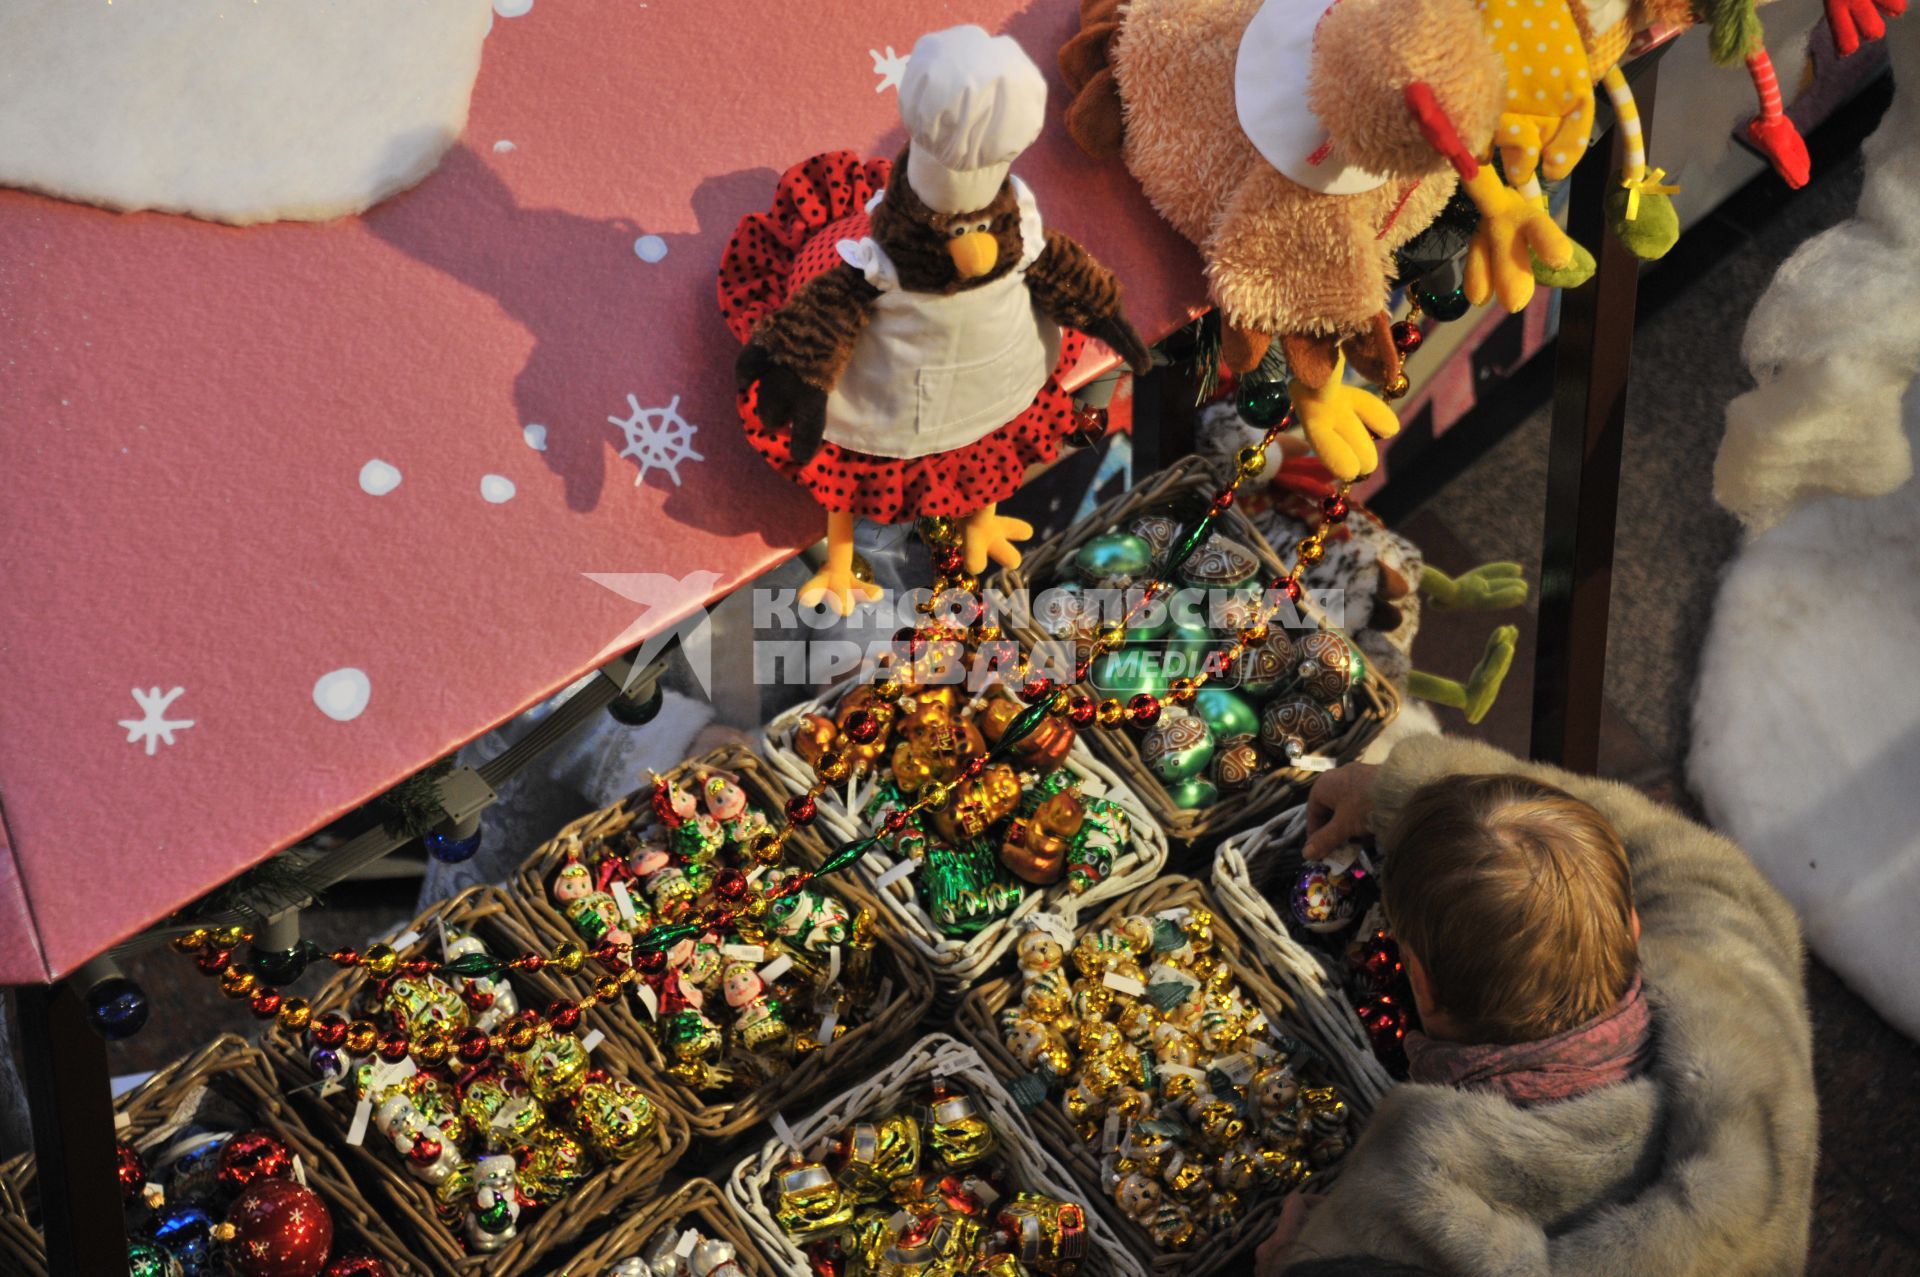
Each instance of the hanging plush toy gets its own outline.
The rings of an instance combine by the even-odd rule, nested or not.
[[[1016,564],[1030,525],[997,513],[997,503],[1017,490],[1027,466],[1051,459],[1074,424],[1070,400],[1060,383],[1090,335],[1108,343],[1139,373],[1149,367],[1149,351],[1122,313],[1120,285],[1079,244],[1045,228],[1032,192],[1008,169],[1043,128],[1047,87],[1040,72],[1015,41],[963,26],[925,36],[916,44],[898,91],[909,143],[895,165],[838,152],[809,159],[783,176],[773,210],[745,218],[722,261],[721,310],[744,346],[736,367],[748,440],[777,470],[806,487],[829,512],[827,565],[799,594],[804,605],[826,598],[843,614],[878,588],[855,580],[851,540],[856,516],[890,523],[916,517],[963,516],[966,570]]]

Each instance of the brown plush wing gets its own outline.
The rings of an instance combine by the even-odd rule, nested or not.
[[[1077,242],[1058,230],[1045,231],[1046,247],[1026,271],[1026,282],[1038,308],[1056,323],[1079,330],[1108,344],[1138,373],[1145,373],[1151,365],[1151,356],[1143,340],[1123,315],[1121,283]]]
[[[812,278],[784,305],[767,315],[755,328],[748,348],[760,347],[759,362],[779,364],[793,371],[802,381],[822,391],[831,390],[846,367],[878,291],[850,266],[843,263]]]

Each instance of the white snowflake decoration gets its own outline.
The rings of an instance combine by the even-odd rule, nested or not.
[[[885,47],[884,52],[870,49],[869,54],[873,61],[873,72],[881,77],[874,90],[877,94],[891,87],[897,89],[901,82],[908,62],[908,56],[896,54],[894,47],[890,45]]]
[[[144,740],[146,755],[155,756],[158,744],[175,745],[174,732],[195,726],[194,720],[169,720],[164,715],[172,702],[184,693],[184,687],[176,687],[164,693],[157,687],[145,690],[131,688],[131,694],[144,717],[140,719],[119,721],[119,725],[128,731],[128,743],[140,743]]]
[[[683,461],[702,461],[705,457],[693,449],[692,440],[698,429],[678,414],[680,399],[676,394],[665,408],[642,408],[632,393],[627,396],[632,415],[628,418],[609,416],[607,421],[622,428],[627,443],[618,455],[636,459],[640,465],[634,484],[642,484],[653,468],[663,469],[677,488],[682,482],[678,467]]]

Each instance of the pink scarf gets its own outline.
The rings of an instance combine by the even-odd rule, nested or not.
[[[1404,1042],[1412,1081],[1461,1089],[1492,1090],[1523,1106],[1563,1100],[1632,1078],[1645,1070],[1651,1056],[1652,1039],[1650,1010],[1637,974],[1624,996],[1610,1012],[1562,1033],[1536,1042],[1476,1045],[1434,1040],[1418,1031],[1408,1031]]]

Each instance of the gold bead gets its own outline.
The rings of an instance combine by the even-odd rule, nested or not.
[[[571,974],[580,972],[585,960],[585,952],[582,946],[576,942],[569,941],[560,943],[555,949],[552,960],[562,971]]]
[[[920,793],[920,799],[926,808],[939,809],[944,807],[951,796],[951,785],[939,782],[932,782],[923,787]]]
[[[749,855],[757,865],[772,866],[780,863],[784,852],[784,839],[782,834],[770,829],[758,831],[750,837],[747,848]]]
[[[1250,478],[1257,477],[1265,467],[1267,459],[1265,449],[1259,446],[1248,446],[1240,449],[1236,455],[1236,459],[1240,472]]]
[[[1191,677],[1178,677],[1173,680],[1169,686],[1169,697],[1177,703],[1184,704],[1192,701],[1198,689],[1195,679]]]
[[[451,1052],[450,1044],[442,1035],[415,1041],[412,1045],[411,1054],[414,1061],[421,1066],[429,1068],[437,1067],[445,1063]]]
[[[984,643],[997,642],[1003,637],[1003,630],[998,625],[981,625],[975,631],[975,635],[980,642]]]
[[[348,1024],[343,1045],[350,1054],[358,1056],[366,1055],[371,1053],[378,1039],[379,1033],[377,1027],[369,1020],[354,1020]]]
[[[1404,397],[1410,392],[1410,380],[1404,371],[1397,374],[1382,387],[1382,397],[1389,401],[1394,401]]]
[[[237,965],[230,965],[222,971],[221,984],[223,993],[230,998],[237,999],[247,997],[251,994],[257,981],[255,976],[244,968]]]
[[[1120,622],[1110,622],[1100,628],[1096,637],[1096,644],[1103,651],[1115,651],[1123,645],[1126,635],[1126,626]]]
[[[516,1021],[505,1034],[508,1046],[513,1052],[524,1052],[532,1047],[537,1035],[535,1027],[526,1021]]]
[[[1311,537],[1299,543],[1296,552],[1299,562],[1308,566],[1317,562],[1324,556],[1324,548],[1321,542]]]
[[[230,926],[213,932],[211,938],[215,947],[232,950],[250,938],[243,928],[236,926]]]
[[[922,520],[920,527],[923,538],[931,545],[939,546],[953,543],[957,534],[951,519],[943,516],[936,516]]]
[[[384,979],[391,976],[397,968],[399,960],[398,955],[390,945],[382,943],[369,946],[362,955],[360,965],[372,976],[378,979]]]
[[[1243,644],[1256,645],[1265,641],[1269,635],[1268,626],[1261,624],[1242,629],[1237,636]]]
[[[765,918],[769,908],[769,904],[764,894],[752,893],[747,898],[743,907],[743,911],[749,919],[757,920]]]
[[[839,750],[829,749],[821,754],[816,760],[814,766],[815,773],[820,779],[831,783],[840,781],[846,777],[851,769],[851,764],[845,754]]]
[[[1118,726],[1127,719],[1127,710],[1123,703],[1114,698],[1107,698],[1100,702],[1096,710],[1097,720],[1102,727],[1112,728]]]
[[[303,998],[285,998],[276,1012],[277,1024],[288,1032],[297,1033],[306,1029],[310,1023],[311,1015],[309,1003]]]
[[[1063,714],[1067,712],[1074,698],[1071,689],[1061,688],[1053,693],[1049,700],[1049,711],[1053,714]]]
[[[873,684],[874,695],[883,702],[890,702],[898,700],[905,691],[905,685],[900,680],[891,678]]]
[[[206,948],[211,938],[210,932],[205,928],[195,928],[187,933],[174,938],[171,942],[172,947],[178,952],[185,954],[196,953]]]
[[[595,982],[594,989],[595,996],[603,1003],[612,1003],[619,998],[621,991],[621,982],[616,978],[608,975]]]

